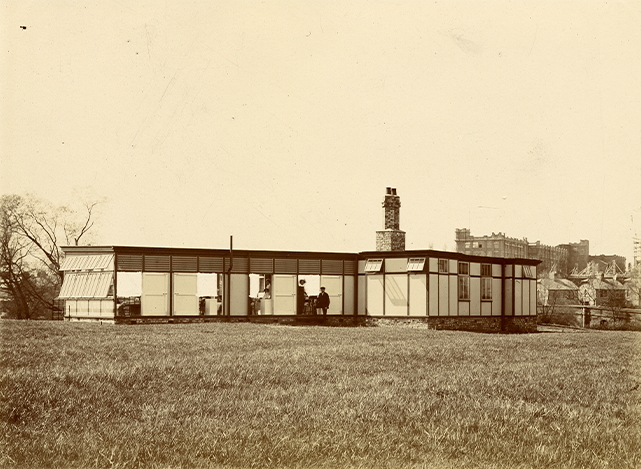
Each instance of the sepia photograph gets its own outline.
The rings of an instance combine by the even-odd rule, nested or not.
[[[2,0],[0,12],[0,467],[18,469],[339,468],[634,469],[641,463],[641,1],[302,0]]]

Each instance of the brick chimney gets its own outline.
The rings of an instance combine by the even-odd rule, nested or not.
[[[396,192],[396,188],[387,187],[385,196],[382,204],[384,213],[384,217],[383,230],[376,232],[376,251],[405,251],[405,232],[400,230],[400,198]]]

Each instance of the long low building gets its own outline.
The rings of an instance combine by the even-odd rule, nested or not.
[[[346,253],[203,249],[116,246],[87,247],[64,247],[65,259],[61,268],[66,273],[59,298],[65,300],[65,319],[70,320],[97,320],[124,323],[234,320],[290,320],[318,315],[314,304],[321,285],[330,296],[327,322],[365,324],[387,319],[413,320],[441,329],[532,331],[536,326],[536,260],[496,258],[433,250]]]
[[[400,201],[395,188],[388,188],[383,201],[384,229],[376,232],[376,251],[355,253],[240,250],[145,247],[121,246],[85,247],[75,246],[63,248],[65,258],[61,267],[65,278],[58,298],[65,300],[65,319],[70,320],[96,320],[120,323],[238,321],[310,323],[366,325],[392,321],[413,322],[439,329],[498,331],[536,331],[536,271],[539,260],[480,256],[451,252],[427,250],[405,251],[405,233],[399,229]],[[322,287],[329,296],[329,308],[324,312],[318,299]]]

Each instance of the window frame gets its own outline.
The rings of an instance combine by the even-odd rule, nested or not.
[[[424,269],[426,261],[425,257],[421,258],[409,258],[408,261],[406,269],[407,272],[422,272]]]
[[[458,301],[470,301],[470,277],[465,275],[459,275],[458,280]]]
[[[449,272],[449,260],[447,259],[438,259],[438,273],[441,274],[448,274]]]
[[[458,301],[470,301],[470,275],[469,277],[470,267],[469,262],[465,262],[459,261],[458,264]]]
[[[492,277],[483,276],[485,277],[481,277],[481,301],[493,301],[492,293],[492,289],[493,281]],[[485,293],[489,290],[489,295]]]
[[[379,273],[382,269],[383,264],[384,260],[383,258],[373,258],[371,259],[367,259],[366,262],[364,269],[364,272],[367,273],[373,274],[374,273]]]

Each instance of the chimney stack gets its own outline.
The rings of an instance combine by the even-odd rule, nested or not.
[[[385,196],[382,204],[383,208],[383,230],[376,232],[376,251],[405,251],[405,232],[400,230],[400,197],[397,195],[396,188],[387,187]]]

